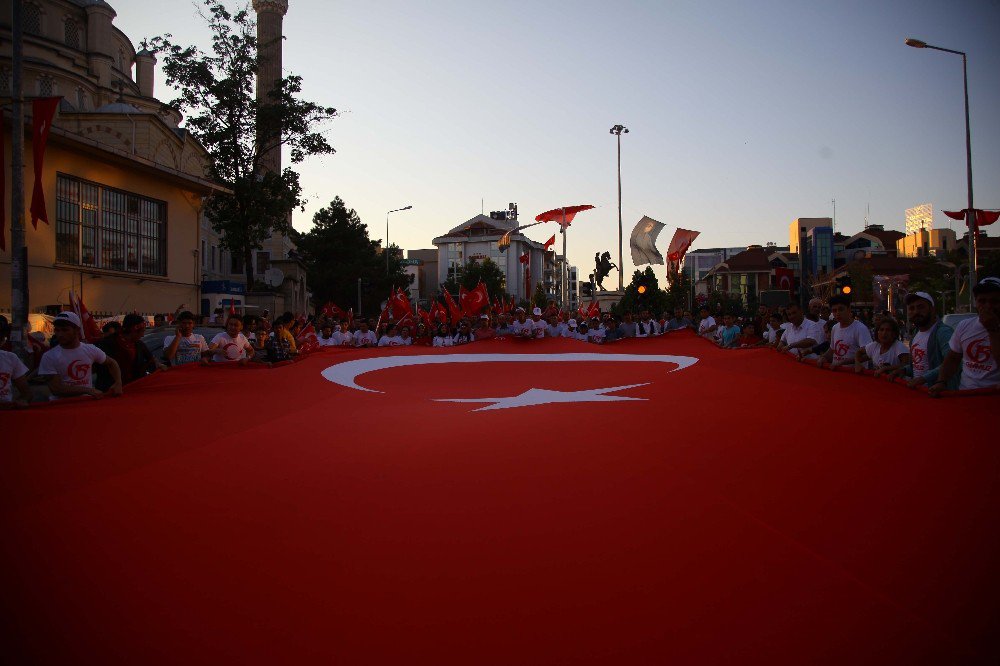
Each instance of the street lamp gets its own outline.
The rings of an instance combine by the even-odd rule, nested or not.
[[[969,232],[970,242],[970,265],[969,272],[970,286],[976,284],[977,246],[975,214],[973,200],[973,188],[970,122],[967,68],[967,56],[965,52],[930,45],[921,40],[906,37],[905,44],[910,47],[924,49],[932,49],[962,56],[965,111],[965,126],[966,142],[968,206],[966,212],[966,220]],[[974,302],[971,288],[970,290],[970,312]]]
[[[412,205],[408,205],[401,208],[388,211],[386,215],[386,263],[387,277],[389,273],[389,214],[391,213],[403,211],[412,209]]]
[[[619,260],[618,264],[619,276],[619,292],[624,291],[623,280],[623,256],[622,252],[623,240],[621,193],[621,145],[620,141],[622,133],[626,134],[630,131],[621,124],[613,126],[609,132],[617,137],[618,177],[618,204],[619,238]]]

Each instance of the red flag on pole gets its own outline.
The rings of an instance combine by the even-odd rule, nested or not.
[[[439,324],[442,323],[447,323],[448,319],[448,313],[442,304],[435,299],[431,307],[430,314],[433,321]]]
[[[554,234],[550,239],[546,241],[543,247],[544,250],[548,250],[552,245],[554,245],[556,238]]]
[[[457,305],[449,292],[445,289],[444,296],[450,318],[451,324],[456,324],[461,319],[462,313],[461,308]]]
[[[975,216],[975,222],[977,227],[987,226],[997,221],[1000,217],[1000,211],[990,211],[979,209],[973,209]],[[965,220],[968,209],[964,209],[961,211],[942,211],[950,218],[958,220]]]
[[[539,222],[552,221],[556,221],[564,228],[568,227],[573,220],[576,214],[582,211],[593,209],[594,205],[578,205],[558,208],[547,211],[536,216],[535,220]]]
[[[103,336],[102,332],[96,321],[89,312],[85,306],[81,298],[71,290],[69,294],[71,310],[78,316],[81,322],[81,335],[84,341],[90,343],[98,342]]]
[[[405,316],[412,313],[411,305],[408,296],[404,290],[397,288],[390,298],[391,311],[394,319],[401,319]]]
[[[34,182],[30,208],[32,226],[37,230],[37,223],[39,219],[49,224],[46,210],[42,180],[44,154],[53,119],[61,97],[37,98],[32,103],[32,138]]]
[[[677,228],[671,240],[667,253],[667,259],[670,272],[678,272],[680,267],[680,263],[689,247],[698,236],[700,232]]]
[[[296,339],[296,343],[298,348],[299,353],[306,353],[319,347],[318,337],[313,324],[311,320],[299,333]]]
[[[6,209],[6,188],[5,190],[6,178],[0,175],[0,251],[6,251],[5,229],[6,225],[5,213]],[[6,167],[4,132],[0,130],[0,166],[1,169]]]
[[[794,270],[787,268],[774,268],[776,289],[787,290],[791,293],[795,291],[794,287],[795,283],[794,274]]]

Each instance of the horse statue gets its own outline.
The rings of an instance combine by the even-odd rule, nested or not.
[[[610,272],[613,268],[618,269],[617,265],[611,262],[611,255],[609,251],[605,251],[603,254],[595,253],[595,267],[594,278],[600,290],[604,291],[603,280]]]

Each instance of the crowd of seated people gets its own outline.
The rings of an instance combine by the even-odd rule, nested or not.
[[[96,398],[120,395],[125,386],[149,374],[192,363],[281,364],[300,355],[304,332],[314,327],[307,348],[340,347],[358,348],[408,346],[452,347],[497,338],[545,339],[560,338],[595,344],[610,344],[623,339],[663,336],[679,330],[691,330],[725,349],[767,347],[823,369],[844,367],[886,378],[904,380],[912,389],[923,385],[933,397],[946,390],[966,390],[1000,387],[1000,278],[986,277],[973,288],[976,313],[953,328],[939,319],[933,297],[925,292],[913,292],[905,297],[908,344],[903,340],[904,324],[885,314],[877,315],[870,322],[862,320],[845,297],[811,300],[805,309],[793,302],[782,308],[761,307],[753,317],[729,313],[713,314],[703,307],[696,318],[681,307],[656,316],[646,308],[621,315],[573,316],[554,307],[517,308],[512,312],[488,312],[451,323],[415,321],[410,317],[397,321],[319,316],[310,322],[289,312],[275,318],[231,314],[224,318],[224,328],[209,339],[194,331],[197,317],[189,311],[178,312],[164,328],[163,351],[157,358],[143,342],[146,318],[129,314],[104,326],[104,337],[94,345],[84,341],[79,316],[65,311],[54,318],[51,344],[32,369],[10,350],[10,324],[0,315],[0,408],[25,407],[32,398],[27,380],[37,376],[46,382],[49,400],[84,395]]]

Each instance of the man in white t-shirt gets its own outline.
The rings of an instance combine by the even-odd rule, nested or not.
[[[511,333],[516,336],[529,337],[533,337],[533,327],[531,321],[526,319],[526,314],[523,308],[518,307],[515,311],[515,319],[511,324]]]
[[[353,340],[354,347],[372,347],[377,346],[378,340],[375,332],[369,329],[368,321],[362,320],[359,323],[359,329],[354,333]]]
[[[203,336],[193,332],[195,321],[194,315],[189,311],[184,311],[178,315],[176,322],[176,329],[174,335],[165,336],[163,346],[163,358],[172,365],[181,365],[201,361],[204,352],[208,350],[208,344]]]
[[[540,307],[535,307],[532,311],[531,325],[532,337],[537,338],[544,338],[545,336],[547,323],[541,318],[542,314],[542,311]]]
[[[397,334],[396,325],[391,323],[386,326],[385,333],[378,341],[378,347],[399,346],[403,346],[407,344],[401,336]]]
[[[907,317],[916,330],[910,342],[910,364],[902,369],[897,369],[889,373],[892,378],[909,372],[910,377],[907,381],[907,387],[916,388],[925,384],[929,386],[937,382],[941,366],[949,350],[949,342],[953,333],[953,329],[939,320],[932,296],[925,292],[912,292],[906,296]],[[947,389],[957,391],[959,383],[957,376],[952,376]]]
[[[86,395],[101,399],[105,393],[92,386],[92,368],[94,364],[106,364],[113,382],[105,394],[115,396],[122,395],[121,373],[117,362],[95,346],[81,341],[81,323],[79,318],[74,312],[61,312],[53,319],[54,333],[57,344],[43,355],[39,364],[38,372],[39,376],[49,376],[48,384],[53,399]]]
[[[234,362],[244,365],[254,356],[254,349],[242,332],[242,319],[237,315],[233,314],[226,319],[226,330],[213,337],[206,354],[214,354],[213,361],[218,362]]]
[[[29,403],[31,394],[27,379],[28,369],[14,353],[0,350],[0,409],[15,407],[27,407]],[[14,394],[15,387],[20,394],[20,399],[14,400]]]
[[[714,333],[717,328],[716,320],[710,315],[707,308],[702,308],[700,313],[701,317],[698,324],[698,335],[709,337],[714,337]]]
[[[320,334],[317,338],[317,342],[320,347],[338,346],[340,341],[340,336],[334,333],[334,326],[330,323],[324,323],[321,327]]]
[[[960,390],[1000,387],[1000,278],[986,277],[973,288],[978,317],[964,320],[958,323],[949,342],[949,351],[943,362],[936,382],[929,387],[930,396],[937,396],[944,390],[949,379],[961,368]]]
[[[828,300],[836,322],[831,331],[829,349],[816,360],[817,367],[821,368],[827,365],[832,368],[854,362],[857,352],[872,342],[871,334],[867,326],[856,320],[850,306],[850,300],[842,296],[835,296]]]
[[[549,318],[549,323],[545,326],[544,330],[546,337],[564,337],[564,334],[567,328],[565,324],[558,321],[558,317],[552,314]]]
[[[778,351],[790,353],[801,360],[810,356],[811,350],[823,336],[820,325],[806,318],[800,305],[796,303],[790,303],[786,308],[786,313],[788,320],[788,324],[776,348]]]

